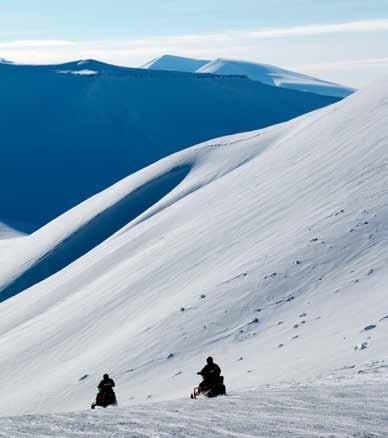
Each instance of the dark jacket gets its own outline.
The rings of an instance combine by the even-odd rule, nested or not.
[[[207,364],[199,373],[203,378],[206,381],[216,382],[220,379],[221,371],[220,367],[215,363],[211,364]]]
[[[104,379],[99,383],[98,388],[99,390],[104,392],[109,391],[113,391],[113,389],[115,386],[113,379],[109,378],[108,379]]]

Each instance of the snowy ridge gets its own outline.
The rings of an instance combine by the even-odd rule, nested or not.
[[[318,79],[302,74],[294,72],[274,66],[270,65],[249,62],[224,59],[217,59],[202,67],[197,72],[204,73],[221,74],[225,75],[229,74],[236,75],[236,74],[245,75],[252,80],[261,82],[268,85],[324,95],[340,97],[346,97],[353,93],[355,90],[351,88]]]
[[[321,95],[343,98],[348,96],[356,90],[352,88],[340,85],[281,68],[276,66],[252,62],[219,58],[211,61],[205,61],[188,58],[177,57],[169,55],[165,55],[144,65],[143,68],[165,70],[175,70],[195,72],[203,74],[236,75],[241,76],[245,76],[254,81],[257,81],[270,86],[278,87],[313,93]]]
[[[186,395],[197,381],[196,372],[210,353],[222,367],[228,387],[234,391],[271,382],[314,380],[321,376],[352,376],[372,372],[379,376],[387,366],[385,329],[388,319],[387,277],[388,213],[386,191],[388,181],[387,80],[336,104],[278,126],[209,141],[169,157],[129,177],[78,206],[30,236],[20,240],[7,255],[1,284],[9,284],[48,255],[58,253],[59,244],[81,230],[80,240],[87,224],[140,189],[138,215],[123,218],[129,222],[118,230],[109,221],[102,221],[104,229],[115,234],[56,274],[0,304],[0,338],[0,382],[4,392],[0,407],[4,414],[74,410],[88,406],[100,375],[107,370],[117,381],[121,406],[140,401],[171,399]],[[170,175],[177,169],[185,169],[166,189],[156,194],[151,182]]]
[[[118,67],[92,60],[84,60],[48,66],[0,64],[0,126],[2,150],[0,165],[0,189],[1,215],[15,222],[25,221],[34,225],[36,229],[88,198],[130,174],[168,155],[189,146],[218,136],[260,128],[284,121],[334,102],[335,98],[307,95],[292,91],[275,89],[240,77],[202,75],[172,71],[156,71]]]

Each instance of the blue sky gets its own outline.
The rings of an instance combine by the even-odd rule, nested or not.
[[[133,36],[168,35],[255,29],[259,27],[278,27],[316,23],[330,23],[371,19],[388,18],[388,0],[271,0],[267,1],[255,0],[190,0],[68,0],[64,1],[46,0],[0,0],[0,36],[1,40],[17,35],[21,38],[29,39],[33,36],[43,38],[101,39],[101,35],[107,38]]]
[[[80,58],[95,58],[119,64],[136,66],[164,53],[205,58],[225,57],[277,64],[356,86],[361,86],[388,70],[388,0],[222,0],[195,0],[191,1],[183,0],[67,0],[62,2],[53,0],[0,0],[0,56],[20,62],[57,62]]]

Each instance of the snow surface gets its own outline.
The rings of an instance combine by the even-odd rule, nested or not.
[[[278,126],[213,140],[174,154],[132,175],[62,215],[30,236],[17,240],[6,254],[1,253],[1,284],[13,296],[0,304],[1,415],[56,412],[83,409],[89,405],[102,372],[108,372],[117,380],[120,405],[183,398],[199,380],[195,373],[210,353],[222,367],[229,393],[267,383],[315,381],[320,378],[380,374],[387,367],[386,333],[388,321],[387,269],[388,219],[387,195],[388,175],[388,79],[333,105]],[[40,281],[44,275],[50,276],[29,289],[18,292],[17,283]],[[105,240],[80,258],[79,248],[95,246],[101,238]],[[52,276],[62,260],[76,260]],[[234,403],[232,398],[220,403]],[[378,422],[379,431],[386,427]]]
[[[69,70],[71,71],[65,70],[61,70],[57,72],[60,73],[66,74],[83,75],[97,75],[98,73],[98,71],[92,70],[74,70],[76,71]]]
[[[200,60],[191,58],[169,55],[164,55],[154,59],[147,63],[141,67],[145,69],[158,70],[173,70],[193,73],[210,62],[209,60]]]
[[[139,404],[126,409],[112,409],[76,412],[52,415],[40,415],[0,418],[0,437],[47,438],[51,437],[72,438],[80,437],[123,438],[165,437],[188,438],[238,438],[281,438],[382,438],[388,436],[388,425],[386,412],[388,385],[386,380],[364,379],[345,381],[320,382],[316,384],[283,385],[262,387],[245,392],[233,393],[228,396],[214,400],[180,400],[171,402]]]
[[[0,177],[0,217],[6,217],[15,222],[28,222],[38,228],[79,203],[128,175],[159,159],[193,144],[219,136],[263,127],[284,121],[334,102],[336,99],[276,89],[242,78],[163,71],[154,71],[114,66],[93,60],[82,60],[59,65],[39,66],[0,64],[0,122],[1,144]]]

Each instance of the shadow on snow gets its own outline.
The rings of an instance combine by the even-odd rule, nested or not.
[[[166,174],[151,181],[128,195],[114,205],[99,214],[59,244],[4,288],[0,295],[0,303],[16,295],[26,289],[58,272],[94,248],[151,207],[181,183],[190,171],[190,166],[183,166],[174,169]]]

